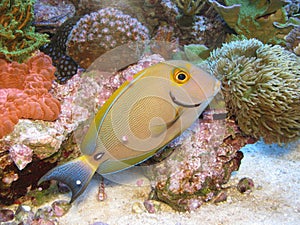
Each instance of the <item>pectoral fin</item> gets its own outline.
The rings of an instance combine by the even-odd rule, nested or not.
[[[166,123],[155,125],[151,126],[150,129],[152,133],[152,135],[157,136],[158,136],[164,132],[168,129],[179,119],[183,112],[183,108],[181,107],[179,107],[176,112],[174,119],[173,119],[170,121]]]

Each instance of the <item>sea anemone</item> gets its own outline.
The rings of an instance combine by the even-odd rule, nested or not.
[[[300,58],[278,45],[273,46],[265,44],[255,39],[246,40],[236,41],[223,44],[222,47],[213,51],[208,61],[211,71],[218,79],[222,80],[222,90],[230,116],[234,116],[243,132],[256,138],[262,137],[266,143],[284,143],[292,141],[300,137]]]

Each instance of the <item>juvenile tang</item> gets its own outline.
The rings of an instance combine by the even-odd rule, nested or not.
[[[40,179],[39,183],[49,180],[57,180],[67,184],[72,192],[72,202],[85,190],[93,175],[96,171],[101,174],[110,173],[127,168],[145,160],[155,154],[157,151],[165,146],[172,140],[178,136],[194,122],[220,89],[220,82],[208,73],[193,65],[188,62],[179,60],[162,62],[147,68],[135,75],[133,80],[125,83],[116,91],[112,95],[100,109],[95,116],[90,125],[86,135],[81,144],[81,148],[83,155],[76,159],[65,164],[56,167],[48,172]]]

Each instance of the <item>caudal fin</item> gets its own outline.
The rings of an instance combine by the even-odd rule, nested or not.
[[[87,155],[84,155],[74,160],[62,165],[58,166],[54,168],[48,172],[42,177],[40,179],[38,183],[39,184],[40,184],[45,181],[52,180],[56,180],[61,182],[67,185],[70,189],[72,193],[72,197],[70,202],[72,202],[85,190],[94,174],[96,169],[91,167],[90,164],[87,163],[86,159]]]

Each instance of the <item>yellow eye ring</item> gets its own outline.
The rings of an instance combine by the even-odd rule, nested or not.
[[[180,69],[175,69],[173,73],[173,79],[176,83],[181,84],[183,84],[187,82],[190,78],[190,74],[189,74],[186,72]]]

